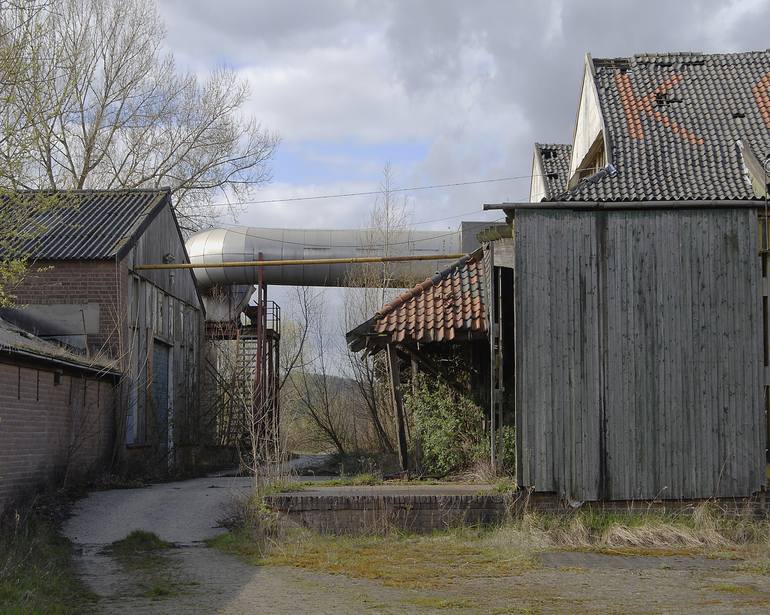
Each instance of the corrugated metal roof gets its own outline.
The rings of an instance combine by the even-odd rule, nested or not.
[[[102,358],[90,358],[76,353],[58,344],[40,338],[1,318],[0,319],[0,352],[24,355],[28,358],[65,364],[76,369],[82,369],[107,375],[118,375],[119,371],[116,365],[112,362]]]
[[[484,300],[484,266],[482,250],[480,249],[459,260],[448,268],[402,294],[379,310],[374,317],[348,333],[347,340],[353,351],[361,350],[366,346],[368,338],[375,338],[382,342],[400,343],[406,341],[423,343],[458,341],[477,334],[482,335],[486,333],[487,327]]]
[[[31,191],[2,196],[0,207],[15,207],[31,219],[23,227],[15,245],[7,246],[0,253],[11,251],[22,256],[39,260],[106,260],[121,254],[129,247],[158,211],[170,194],[169,190],[149,190],[139,189],[112,191],[89,190],[81,191]]]

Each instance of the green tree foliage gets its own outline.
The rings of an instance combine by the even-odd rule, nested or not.
[[[457,392],[441,381],[431,381],[423,375],[419,375],[414,390],[407,393],[405,401],[414,423],[415,437],[419,439],[422,453],[422,462],[425,470],[431,474],[443,475],[468,468],[483,455],[486,439],[483,428],[484,412],[471,398]]]

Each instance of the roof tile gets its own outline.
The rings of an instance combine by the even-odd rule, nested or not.
[[[348,333],[348,341],[354,349],[364,348],[366,336],[386,337],[392,342],[410,341],[423,343],[459,339],[460,335],[485,334],[487,329],[483,299],[485,277],[481,249],[459,260],[448,268],[400,295],[382,307],[373,318]]]
[[[723,54],[680,53],[638,55],[627,58],[593,60],[594,76],[604,121],[612,169],[604,169],[585,179],[572,190],[549,196],[546,200],[583,201],[696,200],[700,199],[745,200],[756,198],[749,180],[745,176],[743,163],[736,142],[741,139],[761,160],[770,155],[770,55],[769,51]]]

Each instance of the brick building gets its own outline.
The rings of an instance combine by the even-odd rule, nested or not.
[[[81,478],[107,462],[113,451],[114,429],[115,385],[120,374],[109,361],[90,359],[67,350],[60,345],[40,339],[0,318],[0,511],[12,499],[26,490],[47,482]]]
[[[167,262],[189,262],[182,237],[167,190],[88,191],[24,192],[5,206],[16,206],[25,199],[45,198],[47,204],[34,215],[34,228],[16,249],[34,261],[24,280],[14,291],[19,309],[1,311],[3,317],[40,338],[66,344],[88,360],[112,362],[121,375],[115,394],[115,441],[118,460],[160,473],[180,460],[183,449],[199,447],[205,440],[207,425],[198,405],[201,346],[203,342],[204,310],[193,275],[190,270],[140,271],[138,265]]]

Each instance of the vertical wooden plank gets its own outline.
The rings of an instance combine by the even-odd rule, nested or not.
[[[552,287],[554,268],[554,260],[558,257],[553,252],[553,216],[549,214],[538,227],[541,234],[539,244],[541,251],[538,261],[543,263],[544,269],[538,271],[537,283],[540,300],[540,318],[541,348],[548,348],[549,352],[541,353],[541,359],[538,363],[540,380],[539,399],[543,420],[539,429],[541,437],[538,460],[539,472],[542,476],[543,484],[557,485],[554,474],[554,459],[561,454],[554,445],[555,416],[556,412],[553,402],[554,377],[552,360],[554,344],[554,335],[551,327],[553,299]]]
[[[529,308],[531,299],[527,257],[531,242],[527,232],[526,212],[518,212],[514,223],[515,249],[514,291],[517,328],[515,338],[515,345],[517,357],[515,364],[516,424],[518,456],[517,479],[520,485],[528,486],[532,485],[529,427],[531,413],[528,394],[531,378],[531,367],[528,341],[532,334],[532,321]]]
[[[391,344],[387,344],[387,353],[390,369],[390,388],[396,421],[396,431],[400,465],[403,472],[408,472],[408,456],[404,414],[403,399],[400,380],[400,367],[396,353],[395,347]]]

